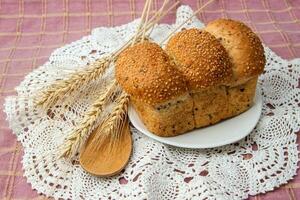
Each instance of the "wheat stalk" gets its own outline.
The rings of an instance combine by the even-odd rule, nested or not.
[[[179,1],[176,2],[170,7],[165,11],[163,11],[163,10],[165,6],[169,0],[164,0],[164,2],[162,6],[159,10],[159,11],[154,14],[149,21],[149,22],[146,26],[146,31],[147,31],[153,28],[159,20],[163,17],[179,4]],[[132,45],[132,42],[136,36],[138,38],[142,36],[142,31],[137,31],[137,33],[132,37],[118,50],[113,54],[116,56],[117,56],[125,49],[129,46]]]
[[[90,145],[96,149],[94,150],[98,150],[104,142],[108,139],[113,142],[108,142],[111,146],[108,148],[112,149],[120,140],[122,132],[123,134],[123,129],[127,119],[127,115],[129,100],[129,96],[124,92],[123,91],[116,101],[116,104],[112,111],[101,123],[98,127],[96,131],[101,134],[96,134],[92,141]]]
[[[139,25],[137,29],[137,31],[132,40],[132,45],[133,45],[135,44],[137,39],[138,39],[138,33],[140,32],[145,20],[147,10],[148,4],[149,6],[149,1],[152,1],[150,0],[146,0],[142,13],[141,20]]]
[[[112,60],[110,57],[105,57],[95,62],[87,69],[72,74],[71,76],[66,79],[59,80],[50,86],[50,87],[43,91],[36,97],[35,102],[36,104],[46,108],[50,107],[56,103],[64,97],[69,95],[76,90],[77,90],[81,87],[102,76],[106,70],[109,67]]]
[[[109,142],[111,150],[116,145],[120,139],[124,125],[127,119],[127,112],[129,100],[129,97],[123,90],[116,100],[115,105],[111,113],[102,120],[97,128],[95,136],[91,142],[92,147],[96,150],[108,139],[113,142]],[[67,137],[66,143],[62,145],[61,155],[59,156],[69,158],[75,155],[85,142],[90,133],[94,128],[98,121],[101,115],[104,104],[103,101],[107,102],[109,98],[107,92],[94,103],[89,110],[85,115],[79,126]],[[127,43],[113,54],[113,59],[117,58],[120,52],[126,48],[130,45],[135,44],[136,42],[144,39],[146,31],[152,29],[155,24],[165,15],[173,8],[179,3],[177,2],[170,8],[165,12],[163,12],[164,6],[167,4],[168,0],[165,0],[161,9],[148,21],[149,14],[142,13],[141,23],[135,36],[130,39]],[[147,0],[144,10],[149,13],[151,4],[149,0]],[[108,91],[113,91],[113,86],[112,85]]]
[[[165,0],[162,6],[159,11],[155,13],[149,21],[147,20],[148,23],[144,25],[144,29],[145,30],[141,31],[142,23],[141,24],[136,34],[129,40],[119,49],[114,53],[108,56],[97,61],[90,66],[82,71],[79,71],[72,74],[67,78],[62,80],[58,80],[49,87],[44,90],[35,97],[34,98],[35,104],[41,106],[46,109],[52,106],[64,97],[81,88],[82,86],[87,84],[96,79],[101,77],[109,66],[112,61],[116,59],[116,58],[122,51],[133,43],[133,40],[135,43],[137,39],[142,36],[143,37],[145,32],[153,28],[155,24],[180,2],[174,3],[167,11],[163,12],[165,6],[169,0]],[[145,18],[146,17],[142,17],[141,23],[144,22]],[[145,12],[141,15],[147,16]],[[147,11],[146,6],[145,6],[144,10]],[[146,1],[152,1],[148,0]]]
[[[152,3],[152,1],[150,0],[146,2],[146,6],[144,6],[148,8],[147,9],[144,23],[143,24],[143,29],[141,39],[142,43],[143,42],[145,38],[146,28],[147,23],[148,25],[149,14]]]
[[[115,80],[112,81],[112,82],[105,90],[95,102],[91,105],[89,109],[85,114],[83,120],[81,121],[79,126],[69,134],[65,141],[65,143],[61,145],[59,157],[71,158],[72,157],[81,149],[87,138],[97,122],[101,115],[105,105],[109,102],[111,96],[113,95],[117,88],[117,84]]]
[[[160,46],[161,45],[172,35],[184,25],[189,21],[195,16],[204,8],[213,2],[215,0],[209,0],[209,1],[204,4],[204,5],[199,8],[187,19],[178,26],[170,33],[168,34],[166,38],[165,38],[160,42]]]

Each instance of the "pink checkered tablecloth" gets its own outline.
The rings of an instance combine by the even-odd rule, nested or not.
[[[53,1],[46,0],[0,0],[0,199],[46,199],[45,197],[36,193],[26,181],[23,175],[21,160],[22,156],[22,147],[17,141],[5,120],[6,116],[2,111],[5,97],[15,94],[14,87],[18,85],[25,75],[46,61],[52,51],[65,44],[78,39],[85,35],[89,34],[94,27],[119,25],[131,21],[135,18],[140,16],[144,1],[136,0],[60,0]],[[300,57],[300,0],[271,0],[267,1],[253,0],[216,0],[197,16],[205,23],[217,18],[224,17],[241,20],[247,24],[258,34],[265,44],[283,58],[288,59]],[[269,193],[253,197],[249,199],[268,199],[272,200],[281,199],[300,199],[300,174],[287,184]],[[183,0],[180,4],[187,4],[196,10],[208,0]],[[174,22],[175,16],[175,9],[162,20],[168,23]],[[158,9],[162,2],[161,0],[154,0],[154,9]]]

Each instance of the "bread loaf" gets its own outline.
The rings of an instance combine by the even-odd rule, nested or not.
[[[255,93],[258,75],[262,73],[265,63],[265,59],[263,47],[258,37],[245,25],[239,22],[227,19],[219,19],[208,24],[204,30],[194,29],[183,30],[171,37],[166,46],[165,51],[156,44],[148,41],[142,42],[128,48],[121,53],[116,62],[116,79],[123,88],[130,96],[133,106],[148,129],[155,134],[166,137],[179,135],[193,129],[214,124],[222,120],[238,115],[251,107]]]
[[[188,90],[185,78],[174,66],[168,56],[159,45],[147,41],[128,48],[121,53],[116,63],[116,79],[126,92],[130,95],[133,105],[146,126],[152,132],[162,136],[171,136],[180,134],[193,129],[194,128],[193,111],[193,102]]]
[[[227,113],[224,114],[225,118],[235,116],[249,109],[253,101],[255,94],[257,80],[259,75],[263,72],[266,60],[263,46],[259,38],[251,29],[241,22],[229,19],[219,19],[209,23],[204,29],[209,32],[219,40],[226,50],[229,56],[229,58],[232,64],[233,78],[227,89],[228,96]]]
[[[256,77],[263,72],[265,64],[265,59],[264,50],[261,42],[257,35],[248,27],[244,24],[240,22],[229,19],[219,19],[209,23],[204,29],[213,35],[219,40],[226,50],[232,63],[232,67],[234,78],[232,81],[232,85],[237,85],[243,83],[252,78]]]

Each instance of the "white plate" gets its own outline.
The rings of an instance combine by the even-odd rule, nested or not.
[[[132,106],[129,107],[128,115],[130,120],[134,127],[140,131],[144,134],[160,142],[171,145],[179,147],[190,148],[211,148],[221,146],[228,144],[233,143],[243,138],[249,134],[254,128],[259,120],[262,108],[262,98],[260,94],[256,95],[253,106],[247,111],[235,117],[223,121],[214,125],[207,127],[193,130],[181,135],[173,137],[160,137],[148,131],[136,112]]]

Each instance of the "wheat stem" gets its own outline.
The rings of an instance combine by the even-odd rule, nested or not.
[[[207,2],[193,13],[193,15],[192,15],[178,26],[169,34],[168,35],[168,36],[161,41],[160,44],[161,45],[173,34],[178,30],[189,21],[195,16],[204,8],[213,2],[215,0],[211,0]]]
[[[158,21],[174,8],[179,4],[179,1],[178,1],[175,3],[169,8],[165,11],[163,13],[163,10],[166,4],[170,0],[164,0],[167,2],[164,4],[163,4],[159,11],[154,14],[151,18],[146,26],[146,31],[147,31],[153,28]],[[138,38],[139,37],[142,35],[142,32],[140,31],[132,37],[118,50],[114,53],[116,56],[118,55],[125,49],[132,44],[133,39],[136,37]]]
[[[149,18],[149,14],[152,3],[152,0],[150,0],[146,2],[148,4],[146,5],[147,9],[145,19],[145,21],[143,25],[142,38],[141,42],[142,41],[143,42],[145,38],[146,26],[148,22]]]
[[[135,34],[133,39],[131,43],[131,45],[134,45],[135,44],[137,39],[138,39],[138,35],[137,32],[138,34],[141,30],[143,23],[144,25],[145,17],[149,1],[152,1],[150,0],[146,0],[145,5],[143,9],[140,23],[137,29],[137,30],[136,34]]]
[[[149,22],[146,29],[148,29],[146,30],[152,29],[149,33],[148,35],[150,35],[150,34],[154,27],[160,20],[162,18],[169,12],[179,4],[178,0],[176,3],[175,3],[165,11],[164,10],[164,13],[162,9],[160,13],[159,11],[154,15],[153,19],[149,20]],[[166,6],[164,5],[164,3],[162,7]],[[167,4],[168,0],[166,2]]]
[[[158,18],[159,20],[162,16],[163,12],[165,7],[169,1],[170,0],[164,0],[162,5],[160,9],[153,15],[156,17],[153,17],[149,20],[149,24],[148,25],[152,24],[153,23],[153,19]],[[172,8],[173,10],[173,6],[175,7],[179,2],[175,2],[177,3],[173,3],[175,4],[168,9],[168,10],[163,13],[167,14]],[[151,27],[151,30],[149,32],[147,37],[149,37],[152,32],[154,28],[155,24]]]

